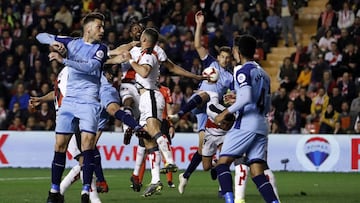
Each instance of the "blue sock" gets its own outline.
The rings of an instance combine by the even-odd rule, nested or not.
[[[119,120],[123,122],[127,125],[133,129],[134,129],[138,126],[139,126],[138,122],[129,114],[122,110],[118,110],[115,114],[114,117]]]
[[[217,172],[219,182],[221,189],[223,195],[229,192],[233,193],[233,187],[232,189],[233,184],[232,177],[230,170],[229,165],[225,164],[221,164],[215,167],[215,168]]]
[[[94,150],[90,149],[92,150],[86,150],[82,153],[84,158],[83,163],[83,191],[85,186],[90,186],[91,184],[93,174],[94,170]],[[87,191],[89,191],[88,189]]]
[[[94,171],[97,178],[97,181],[104,182],[102,181],[106,181],[105,180],[102,167],[101,162],[101,158],[100,153],[97,147],[94,150],[94,164],[95,162]]]
[[[190,101],[184,105],[178,113],[180,119],[185,113],[189,112],[200,104],[202,103],[202,99],[199,95],[195,95],[191,100],[190,98]]]
[[[201,162],[202,160],[202,155],[199,154],[197,150],[196,152],[193,156],[190,163],[187,168],[183,175],[184,178],[189,179],[189,178],[193,172],[194,172]]]
[[[263,197],[266,202],[268,203],[272,203],[277,201],[277,199],[274,192],[272,187],[270,183],[264,174],[262,174],[257,176],[251,179],[253,180],[253,181],[256,185],[259,191]]]
[[[59,191],[62,175],[65,167],[66,157],[66,153],[59,152],[55,152],[52,164],[52,168],[51,173],[52,171],[52,177],[51,182],[52,180],[52,184],[51,188],[55,190]]]

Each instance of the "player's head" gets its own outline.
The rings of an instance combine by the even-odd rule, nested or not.
[[[130,35],[132,38],[132,40],[136,41],[140,41],[141,33],[144,31],[145,27],[142,21],[139,21],[135,19],[133,19],[130,24],[129,31],[130,31]]]
[[[140,40],[141,44],[147,46],[144,48],[153,47],[154,47],[158,40],[159,34],[157,30],[153,28],[147,28],[142,32]]]
[[[243,35],[236,39],[235,41],[236,45],[235,43],[236,48],[238,48],[239,54],[244,58],[249,60],[253,59],[253,55],[254,56],[257,44],[256,40],[253,36],[247,35]]]
[[[224,47],[220,47],[218,57],[217,55],[217,59],[221,67],[226,67],[230,64],[231,60],[231,48],[226,46],[222,46]]]
[[[104,23],[105,19],[104,15],[98,12],[92,12],[88,14],[83,18],[83,26],[84,38],[89,38],[89,40],[90,42],[95,41],[100,41],[104,34]]]

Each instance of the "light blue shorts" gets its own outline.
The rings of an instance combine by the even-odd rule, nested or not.
[[[62,104],[57,113],[56,122],[56,126],[55,130],[57,134],[70,134],[75,133],[76,127],[78,123],[79,125],[80,131],[83,131],[96,134],[98,129],[98,125],[101,109],[100,102],[90,102],[88,103],[77,100],[79,99],[66,97],[62,100]]]
[[[266,149],[268,140],[267,136],[247,131],[239,129],[232,128],[225,136],[220,156],[228,156],[232,157],[237,158],[241,157],[246,152],[249,162],[256,160],[261,160],[266,161]]]

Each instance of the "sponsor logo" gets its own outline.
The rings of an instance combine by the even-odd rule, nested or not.
[[[313,137],[305,136],[301,138],[297,144],[296,150],[296,154],[299,161],[304,168],[308,170],[315,171],[331,171],[334,165],[338,162],[339,158],[340,151],[338,142],[333,138],[329,136],[319,136]]]

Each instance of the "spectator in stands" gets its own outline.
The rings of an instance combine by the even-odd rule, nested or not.
[[[302,70],[303,66],[309,62],[309,60],[308,56],[305,51],[302,45],[300,43],[296,45],[296,50],[295,52],[291,54],[290,59],[294,65],[295,66],[299,69],[297,70]]]
[[[20,118],[22,123],[26,122],[26,121],[28,117],[28,111],[27,109],[23,110],[20,109],[20,104],[17,102],[15,102],[12,109],[8,112],[8,114],[6,122],[7,128],[8,128],[10,124],[12,124],[14,119],[17,117],[19,117]]]
[[[173,34],[176,34],[177,30],[177,29],[176,25],[172,23],[170,17],[165,17],[161,25],[159,32],[160,34],[166,37],[168,37]]]
[[[237,5],[237,12],[234,13],[232,17],[232,23],[238,30],[242,29],[244,20],[246,19],[250,19],[250,15],[244,8],[244,4],[241,2],[240,1]]]
[[[27,35],[26,29],[23,26],[20,21],[21,20],[16,20],[14,23],[14,28],[11,30],[13,30],[12,35],[15,42],[19,42],[20,41],[25,40],[25,39]]]
[[[189,31],[190,29],[192,33],[193,32],[194,32],[196,24],[195,19],[195,15],[199,10],[198,4],[194,2],[191,6],[191,9],[186,13],[185,20],[185,25]]]
[[[19,73],[18,69],[14,63],[14,59],[13,55],[8,55],[5,60],[6,61],[4,65],[0,65],[0,76],[1,82],[8,90],[12,89],[14,83],[18,77],[18,73]]]
[[[293,64],[290,59],[290,57],[285,57],[283,61],[283,63],[280,67],[278,74],[278,80],[280,83],[280,87],[284,87],[285,88],[287,92],[289,92],[294,89],[294,88],[296,85],[296,83],[298,75],[298,70]]]
[[[8,115],[8,111],[5,105],[5,101],[4,98],[0,97],[0,130],[4,130],[6,125],[7,115]]]
[[[308,89],[309,86],[311,81],[311,75],[312,73],[310,67],[306,64],[305,64],[302,69],[298,77],[296,83],[297,81],[297,87],[299,88],[303,88]]]
[[[273,30],[269,28],[268,24],[266,21],[262,21],[261,24],[261,28],[259,38],[257,39],[258,43],[263,49],[265,53],[265,60],[266,58],[266,54],[270,53],[271,49],[271,47],[273,47],[277,45],[277,39],[276,35],[273,31]]]
[[[4,48],[6,52],[10,52],[11,49],[12,51],[13,41],[14,41],[10,33],[10,30],[8,29],[4,29],[6,30],[2,30],[0,41],[0,46]]]
[[[294,134],[299,134],[300,132],[301,121],[300,112],[295,109],[294,102],[290,100],[289,100],[287,105],[287,109],[284,113],[283,118],[283,128],[285,133]]]
[[[341,110],[341,106],[342,104],[345,100],[345,99],[340,93],[340,91],[338,87],[334,87],[332,90],[332,92],[329,96],[329,103],[331,103],[335,111],[339,112],[340,114]]]
[[[215,33],[214,37],[210,40],[209,45],[209,53],[214,56],[220,55],[219,54],[220,47],[227,46],[229,45],[227,40],[224,35],[222,30],[219,28],[217,28],[215,32]]]
[[[349,33],[348,29],[343,28],[343,29],[340,30],[340,36],[337,40],[337,46],[340,52],[343,53],[346,51],[346,47],[349,43],[353,43],[354,39],[353,38]]]
[[[286,112],[288,102],[289,100],[288,94],[285,88],[281,87],[280,88],[277,96],[276,94],[272,100],[272,105],[275,109],[275,114],[274,116],[275,120],[282,122],[283,117],[285,110]],[[280,123],[280,127],[282,124],[283,123]]]
[[[324,71],[321,82],[319,83],[319,87],[323,87],[324,88],[326,93],[328,94],[326,95],[331,95],[334,87],[338,86],[337,85],[336,81],[335,81],[331,75],[331,72],[329,71]]]
[[[333,134],[345,134],[346,133],[341,127],[341,121],[336,121],[335,124],[334,130]]]
[[[43,32],[50,33],[54,33],[53,28],[49,24],[46,18],[45,17],[41,17],[39,23],[36,28],[37,28],[38,32],[42,33]]]
[[[42,96],[40,95],[41,93],[41,87],[44,82],[45,84],[45,80],[46,80],[43,75],[39,72],[35,72],[35,78],[30,81],[29,88],[28,88],[31,95],[34,96]]]
[[[335,123],[338,121],[339,117],[339,113],[334,110],[332,105],[330,104],[328,104],[327,108],[326,106],[326,111],[321,114],[320,121],[320,125],[319,134],[333,134],[335,127]]]
[[[22,110],[27,110],[28,104],[28,102],[30,98],[30,96],[25,90],[24,84],[20,83],[19,83],[16,88],[16,94],[13,96],[12,97],[9,104],[9,109],[13,109],[15,104],[15,103],[19,103],[21,111]]]
[[[27,120],[26,125],[26,129],[27,131],[34,130],[44,130],[44,128],[39,125],[38,124],[35,117],[30,115]]]
[[[359,83],[360,73],[360,55],[359,46],[356,47],[353,43],[348,43],[345,50],[343,53],[342,64],[344,66],[346,66],[346,68],[352,76],[353,80],[354,81],[358,83]]]
[[[330,50],[331,50],[331,43],[334,42],[336,43],[337,41],[333,34],[333,31],[330,29],[329,29],[325,32],[324,36],[321,37],[318,44],[322,52],[326,52]]]
[[[24,11],[21,18],[21,23],[26,30],[28,34],[30,32],[32,28],[32,27],[38,24],[38,17],[36,13],[35,12],[34,13],[30,4],[26,4],[24,7]]]
[[[297,44],[296,33],[295,34],[294,24],[295,10],[293,6],[293,0],[283,0],[279,3],[278,8],[279,13],[281,13],[282,29],[283,39],[284,37],[285,42],[285,46],[289,46],[289,41],[288,36],[289,32],[292,36],[292,39],[295,46]]]
[[[344,29],[342,28],[348,29],[354,24],[355,16],[353,11],[351,10],[349,2],[345,1],[342,6],[342,11],[341,9],[338,13],[338,17],[337,26],[339,29]]]
[[[168,42],[165,46],[165,49],[164,49],[168,57],[172,61],[176,64],[181,64],[182,62],[182,57],[183,49],[182,45],[179,40],[177,35],[175,34],[171,34],[170,33]]]
[[[142,19],[142,15],[141,12],[137,11],[136,8],[132,5],[128,5],[126,11],[123,13],[122,20],[124,23],[129,23],[130,21],[128,20],[133,19],[138,20]]]
[[[358,91],[357,96],[357,97],[352,100],[350,108],[350,114],[353,115],[357,115],[358,112],[360,112],[360,91]]]
[[[341,109],[339,113],[339,118],[341,129],[344,132],[348,132],[350,133],[352,129],[351,122],[352,119],[349,110],[349,105],[347,101],[343,101],[341,105]]]
[[[360,115],[358,115],[355,122],[354,126],[354,130],[356,134],[360,134]]]
[[[270,30],[271,28],[276,35],[277,36],[279,36],[281,32],[281,18],[275,13],[274,8],[270,7],[268,10],[269,15],[266,18],[266,22],[268,23]]]
[[[27,60],[27,51],[24,44],[19,43],[19,44],[15,46],[15,51],[14,55],[13,53],[14,61],[16,64],[20,64],[21,61],[26,62]],[[26,64],[25,65],[26,67]]]
[[[356,96],[356,88],[355,84],[350,78],[350,76],[348,72],[344,72],[342,76],[340,81],[337,84],[338,87],[340,91],[342,96],[348,101],[352,101]]]
[[[36,120],[40,123],[38,123],[41,127],[45,128],[46,124],[48,121],[49,120],[55,120],[55,111],[54,113],[53,109],[49,108],[49,106],[47,102],[45,102],[41,104],[40,110],[35,113],[35,116]]]
[[[179,111],[183,101],[184,97],[183,93],[181,89],[180,85],[176,84],[174,87],[171,95],[173,102],[171,110],[173,112],[170,114],[175,114]]]
[[[322,87],[321,86],[318,90],[318,95],[313,98],[312,100],[311,107],[310,112],[311,110],[311,114],[308,115],[306,119],[308,124],[314,121],[318,121],[319,120],[321,116],[326,110],[329,103],[329,98],[325,91],[326,90]]]
[[[171,23],[175,25],[179,30],[183,30],[184,26],[184,21],[185,13],[183,13],[183,5],[181,1],[176,1],[174,6],[173,8],[170,12],[170,19]]]
[[[333,76],[335,80],[342,75],[343,71],[340,66],[342,61],[342,55],[338,50],[336,42],[332,42],[330,51],[328,51],[325,55],[325,62],[326,60],[329,64],[330,68],[332,72],[332,76]]]
[[[309,43],[306,48],[306,52],[309,56],[313,51],[314,45],[316,45],[318,49],[318,43],[316,37],[317,36],[311,36],[310,39]],[[313,56],[317,56],[319,53],[319,52],[315,55]],[[310,59],[310,60],[314,58],[309,57]]]
[[[307,92],[306,88],[302,87],[301,87],[299,91],[299,94],[294,101],[295,108],[299,113],[300,111],[301,123],[300,125],[302,128],[305,127],[306,121],[306,116],[310,114],[311,113],[310,108],[311,110],[311,105],[312,101],[310,97],[307,96]]]
[[[260,22],[266,21],[266,17],[268,16],[268,13],[264,6],[261,2],[256,2],[255,4],[255,8],[254,10],[250,12],[250,14],[252,21],[255,21],[256,20]]]
[[[12,123],[8,128],[8,130],[17,131],[22,131],[26,130],[26,128],[22,121],[21,122],[21,118],[19,117],[15,117],[12,122]]]
[[[354,40],[354,44],[360,44],[360,16],[357,16],[355,19],[355,21],[353,27],[351,28],[350,35],[353,36]]]
[[[337,27],[337,15],[335,11],[333,10],[332,6],[328,1],[325,6],[325,11],[322,12],[319,17],[317,27],[317,35],[318,39],[322,36],[324,35],[325,31],[333,28]]]

